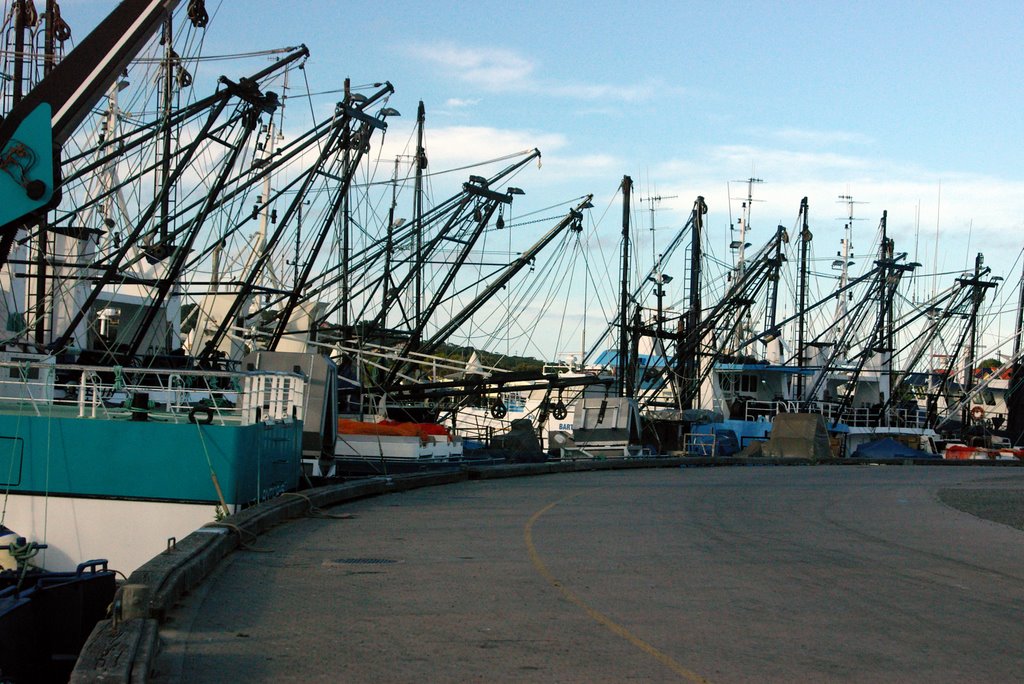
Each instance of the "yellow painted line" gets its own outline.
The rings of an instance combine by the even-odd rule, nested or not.
[[[683,666],[669,656],[638,637],[606,615],[590,606],[555,577],[547,567],[537,552],[533,542],[533,527],[542,516],[560,503],[586,492],[578,492],[546,506],[533,514],[526,524],[524,530],[524,538],[530,560],[541,575],[569,601],[581,609],[593,620],[655,659],[680,676],[692,682],[707,684],[709,680]]]

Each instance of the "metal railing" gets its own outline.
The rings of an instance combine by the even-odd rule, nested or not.
[[[715,457],[717,449],[717,440],[715,434],[697,433],[687,433],[683,436],[682,451],[689,456],[707,457],[711,458]]]
[[[851,427],[901,427],[922,428],[926,427],[926,413],[918,408],[905,408],[891,407],[886,410],[876,407],[844,407],[836,402],[800,402],[780,400],[751,400],[744,403],[744,421],[770,420],[780,413],[820,413],[828,424],[838,422]]]
[[[305,379],[300,374],[272,371],[249,371],[243,372],[91,366],[55,363],[51,357],[6,354],[8,360],[0,360],[0,412],[29,412],[37,416],[50,415],[95,419],[109,419],[143,413],[169,422],[209,422],[244,425],[270,421],[288,421],[303,418]]]

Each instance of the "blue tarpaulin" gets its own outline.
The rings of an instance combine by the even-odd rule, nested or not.
[[[890,437],[886,437],[877,441],[859,445],[853,455],[854,457],[869,458],[920,458],[924,459],[935,458],[941,458],[941,456],[912,448]]]

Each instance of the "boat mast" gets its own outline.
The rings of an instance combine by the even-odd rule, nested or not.
[[[844,227],[844,236],[841,240],[841,249],[837,254],[837,259],[833,261],[833,268],[840,270],[839,290],[843,292],[849,281],[849,266],[853,264],[851,260],[853,257],[852,232],[854,220],[854,198],[850,195],[838,195],[839,201],[847,204],[848,208],[847,222]],[[837,324],[835,330],[835,343],[839,345],[846,335],[846,323],[848,319],[848,306],[849,296],[845,295],[838,298],[835,320]],[[838,351],[844,354],[848,350],[843,349]]]
[[[147,0],[147,2],[123,2],[102,21],[58,66],[11,109],[0,123],[0,147],[6,146],[15,137],[40,160],[49,158],[53,150],[60,148],[129,61],[156,30],[165,15],[175,7],[177,0]],[[0,265],[6,262],[17,231],[34,223],[31,215],[52,208],[61,196],[53,190],[60,184],[54,165],[45,163],[31,170],[24,187],[4,188],[4,201],[0,206]],[[32,117],[49,118],[49,132],[38,132],[31,128]],[[63,23],[55,37],[68,33]],[[19,2],[24,9],[32,3]]]
[[[1024,366],[1021,362],[1022,338],[1024,334],[1024,268],[1023,266],[1020,280],[1013,346],[1013,362],[1006,399],[1007,411],[1007,427],[1012,445],[1016,446],[1024,433],[1024,390],[1021,386],[1024,381]]]
[[[341,257],[341,329],[343,338],[350,337],[349,319],[350,305],[350,251],[351,229],[350,204],[350,193],[347,189],[341,199],[342,203],[342,234]],[[351,152],[353,141],[351,127],[346,127],[343,133],[343,167],[347,172],[350,168],[351,160]],[[352,106],[351,82],[347,77],[344,82],[344,102],[346,106]]]
[[[745,250],[748,245],[746,236],[750,228],[750,220],[753,201],[752,190],[754,183],[762,183],[763,179],[751,177],[744,181],[747,185],[748,192],[746,198],[742,203],[741,215],[739,219],[738,240],[733,240],[730,244],[730,248],[734,253],[734,271],[732,277],[737,282],[742,280],[746,270]],[[737,349],[744,338],[745,329],[741,321],[737,321],[734,327],[734,336],[731,342],[733,350]],[[734,227],[730,226],[731,230],[736,230]]]
[[[778,224],[775,239],[775,251],[770,263],[771,270],[769,278],[769,300],[765,320],[764,330],[771,331],[776,329],[778,313],[778,296],[781,266],[785,258],[782,253],[783,244],[788,243],[788,235],[784,226]]]
[[[38,224],[36,242],[37,248],[35,290],[35,325],[34,338],[37,345],[42,346],[46,344],[46,303],[48,268],[47,258],[49,237],[47,227],[47,220],[44,215]],[[54,49],[55,27],[55,0],[47,0],[45,15],[45,28],[43,66],[44,78],[52,72],[55,61]],[[15,64],[22,65],[22,54],[20,50]],[[22,78],[16,77],[16,86],[20,86]],[[25,9],[25,2],[21,0],[22,10]],[[23,36],[23,32],[18,32],[19,39]]]
[[[15,40],[14,47],[14,58],[12,80],[12,98],[11,103],[12,107],[20,103],[24,95],[24,80],[26,48],[25,36],[29,28],[26,19],[28,8],[29,0],[15,0],[14,9],[14,36]]]
[[[891,389],[892,385],[892,358],[894,350],[894,302],[895,288],[891,281],[892,277],[888,275],[894,262],[894,241],[887,236],[887,210],[883,210],[880,226],[881,236],[881,243],[880,254],[884,280],[883,295],[880,299],[880,306],[879,319],[883,326],[879,351],[881,355],[880,374],[880,388],[883,378],[886,396],[881,398],[882,403],[892,403]]]
[[[629,350],[629,254],[630,204],[632,189],[632,180],[630,176],[624,175],[620,186],[622,193],[622,258],[620,278],[620,306],[619,310],[620,322],[620,336],[618,352],[618,367],[617,388],[618,396],[623,397],[627,396],[627,389],[626,376],[629,366],[628,360]]]
[[[524,251],[506,267],[470,302],[462,310],[455,314],[428,339],[421,344],[419,351],[424,354],[432,354],[455,331],[481,309],[483,305],[508,284],[517,273],[534,262],[538,254],[560,234],[567,228],[574,231],[582,231],[583,211],[592,207],[593,194],[588,194],[557,224],[530,247]]]
[[[161,41],[164,47],[163,65],[163,81],[161,95],[161,106],[162,114],[161,131],[162,153],[160,164],[159,187],[166,187],[171,175],[172,132],[171,121],[175,53],[173,49],[173,28],[172,15],[168,13],[164,21]],[[158,247],[166,248],[170,210],[170,192],[163,192],[161,197]]]
[[[674,199],[679,196],[664,196],[657,195],[644,198],[640,198],[640,202],[649,201],[651,246],[653,268],[652,275],[648,276],[647,281],[654,283],[654,292],[656,299],[656,313],[655,324],[649,333],[653,338],[652,353],[662,363],[668,362],[664,339],[664,309],[665,285],[671,281],[672,277],[665,274],[663,269],[664,263],[657,251],[656,228],[655,217],[658,203],[666,199]],[[635,319],[635,334],[634,347],[637,351],[633,354],[633,358],[639,359],[639,337],[642,326],[639,307],[637,307]],[[670,374],[670,382],[673,396],[679,397],[675,385],[675,375]]]
[[[258,216],[257,232],[253,237],[253,242],[241,272],[247,274],[263,253],[266,243],[269,223],[277,223],[277,210],[271,206],[272,184],[272,173],[267,173],[262,180],[261,191],[253,208],[253,217]],[[262,160],[269,164],[273,158],[276,135],[274,117],[270,116],[266,128],[262,131],[265,135],[262,145],[263,153]],[[219,286],[219,265],[214,266],[214,292]],[[260,281],[264,279],[266,275],[261,274]],[[214,253],[219,255],[219,249]]]
[[[338,192],[333,197],[319,229],[314,232],[308,240],[310,255],[300,272],[297,285],[282,303],[277,315],[277,324],[266,343],[266,350],[274,351],[287,330],[290,318],[302,300],[309,301],[306,286],[316,265],[315,260],[330,233],[333,224],[351,190],[351,183],[362,160],[370,145],[370,136],[374,130],[384,130],[388,127],[383,118],[395,112],[387,108],[381,109],[376,118],[365,111],[379,100],[392,94],[394,90],[390,83],[385,83],[378,91],[368,97],[363,95],[351,98],[352,105],[343,105],[339,114],[336,135],[325,148],[316,165],[321,166],[329,161],[332,147],[340,144],[345,165],[338,177]],[[293,213],[298,211],[310,187],[309,183],[319,172],[318,167],[312,167],[307,178],[300,187],[295,199],[286,211],[281,225],[287,225]],[[268,245],[272,248],[281,236],[280,226]],[[345,307],[347,316],[349,301],[345,300],[340,303]],[[343,334],[350,334],[350,330],[344,329]]]
[[[800,237],[800,255],[798,293],[797,312],[798,316],[797,325],[797,367],[801,371],[806,367],[807,360],[805,347],[806,341],[806,314],[809,264],[808,259],[809,246],[813,236],[809,228],[808,211],[809,213],[808,197],[801,199],[800,212],[802,223]],[[796,400],[801,403],[804,399],[804,381],[803,372],[798,372],[796,378]]]
[[[397,188],[400,157],[395,157],[392,181],[392,195],[388,218],[384,258],[384,271],[382,281],[382,300],[381,311],[385,310],[388,304],[389,296],[393,283],[391,276],[392,260],[392,253],[394,249],[394,231],[396,227],[395,211],[397,206]]]
[[[681,403],[681,409],[692,409],[695,396],[699,393],[700,371],[700,348],[702,340],[697,337],[701,319],[701,305],[700,286],[702,251],[701,244],[703,229],[703,218],[707,213],[707,207],[703,196],[697,196],[692,213],[691,251],[689,277],[689,306],[686,316],[684,335],[688,342],[681,351],[681,369],[683,380],[686,386],[685,397]]]
[[[425,117],[425,108],[422,100],[418,102],[417,117],[417,140],[415,172],[414,201],[415,248],[416,252],[415,263],[414,322],[414,330],[418,331],[422,330],[423,267],[422,249],[423,229],[423,173],[427,165],[427,160],[423,144]],[[419,345],[419,332],[417,332],[417,339],[413,339],[413,346]]]
[[[977,340],[977,317],[984,295],[985,286],[994,286],[994,283],[982,283],[981,278],[984,259],[983,254],[979,252],[976,256],[973,278],[970,282],[972,286],[972,306],[968,321],[968,333],[965,375],[963,384],[965,396],[970,396],[974,385],[974,370],[976,362]],[[962,427],[967,428],[970,412],[970,404],[966,401],[961,410],[961,417]]]

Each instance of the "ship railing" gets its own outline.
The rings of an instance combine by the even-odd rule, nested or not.
[[[96,418],[122,418],[136,413],[135,419],[145,420],[151,416],[158,420],[226,424],[254,424],[259,422],[290,421],[302,418],[306,383],[303,375],[277,371],[223,371],[116,367],[57,364],[45,357],[37,357],[32,360],[0,361],[0,411],[28,411],[37,416]]]
[[[926,414],[916,407],[890,407],[886,409],[879,405],[841,408],[840,404],[821,402],[822,412],[828,422],[841,422],[851,427],[866,428],[892,427],[923,428],[927,426]]]
[[[916,406],[906,408],[898,407],[894,409],[890,409],[890,414],[893,418],[894,425],[913,428],[924,428],[928,426],[927,416],[927,412],[921,409]]]
[[[465,440],[469,440],[480,443],[485,445],[489,445],[496,432],[494,425],[464,422],[460,422],[456,424],[455,434]]]
[[[770,420],[780,413],[791,412],[797,410],[791,405],[795,402],[788,402],[780,400],[750,400],[744,403],[744,420],[749,421],[759,421]]]
[[[683,453],[687,456],[714,458],[717,450],[717,439],[714,434],[698,433],[687,433],[683,435],[682,448]]]
[[[878,427],[883,421],[883,417],[880,409],[865,407],[850,407],[841,413],[841,421],[851,427]]]
[[[280,372],[263,372],[244,376],[241,404],[246,423],[253,423],[270,420],[285,421],[302,418],[301,414],[305,389],[305,382],[302,376],[296,374]]]
[[[746,421],[772,420],[778,413],[820,413],[827,423],[842,423],[850,427],[899,427],[922,428],[926,426],[926,415],[916,407],[909,408],[899,407],[884,410],[879,406],[847,407],[838,402],[820,401],[811,402],[750,400],[744,404],[744,417]]]
[[[78,417],[82,418],[86,416],[86,406],[89,405],[89,418],[97,418],[101,406],[106,414],[106,408],[102,401],[103,391],[102,386],[102,382],[98,374],[90,371],[82,371],[80,378],[78,396]]]

